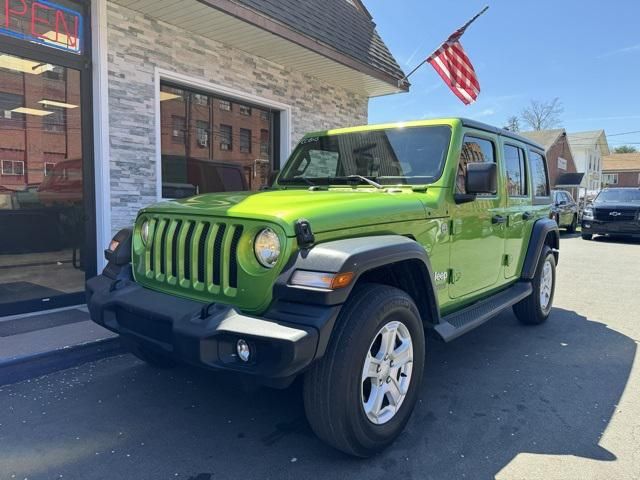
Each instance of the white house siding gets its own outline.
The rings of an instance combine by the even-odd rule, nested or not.
[[[112,231],[130,225],[140,207],[156,201],[156,149],[155,68],[172,71],[291,106],[291,137],[294,144],[305,132],[367,123],[368,98],[334,86],[266,60],[229,47],[221,43],[193,34],[112,3],[107,4],[109,114],[110,134],[110,175],[112,218]]]

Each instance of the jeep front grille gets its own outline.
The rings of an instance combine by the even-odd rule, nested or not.
[[[142,256],[143,268],[146,278],[157,283],[228,296],[234,296],[238,283],[238,264],[237,253],[244,226],[215,221],[178,219],[159,215],[149,218],[151,235],[150,244]]]

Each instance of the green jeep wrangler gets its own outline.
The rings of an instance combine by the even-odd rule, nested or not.
[[[135,355],[155,366],[166,367],[178,361],[217,370],[231,371],[270,386],[286,387],[299,375],[303,375],[304,404],[309,423],[319,437],[340,450],[356,456],[368,456],[386,447],[401,433],[419,397],[425,366],[425,340],[428,335],[448,342],[478,326],[510,306],[523,324],[540,324],[548,318],[553,301],[559,242],[558,225],[550,218],[551,200],[544,150],[540,146],[510,132],[469,120],[455,118],[349,128],[306,134],[271,186],[258,192],[204,194],[189,199],[163,202],[140,210],[133,229],[118,232],[105,252],[108,263],[102,274],[87,282],[88,304],[93,321],[119,334]]]

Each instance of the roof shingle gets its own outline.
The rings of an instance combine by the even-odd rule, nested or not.
[[[399,79],[404,78],[404,73],[391,53],[376,31],[375,24],[366,12],[344,0],[233,0],[238,3],[272,19],[299,33],[307,36],[380,71]]]
[[[640,171],[640,153],[626,153],[622,154],[612,154],[603,157],[603,172],[609,172],[634,171]]]

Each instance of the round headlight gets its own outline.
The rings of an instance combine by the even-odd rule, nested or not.
[[[142,225],[141,228],[141,237],[143,244],[147,245],[148,244],[149,236],[149,221],[145,220]]]
[[[280,255],[280,242],[276,233],[271,228],[264,228],[256,237],[254,243],[254,251],[257,259],[263,267],[271,268],[276,264]]]

